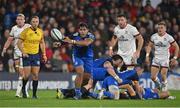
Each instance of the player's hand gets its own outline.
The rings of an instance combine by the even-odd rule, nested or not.
[[[30,56],[26,53],[23,53],[22,56],[25,58]]]
[[[133,58],[137,58],[135,59],[139,58],[140,54],[140,51],[137,50],[135,53],[134,51]]]
[[[72,44],[72,40],[68,37],[66,37],[63,39],[63,43],[64,42]]]
[[[3,50],[1,54],[2,57],[4,57],[4,55],[6,52],[6,48],[3,48]]]
[[[123,81],[121,78],[118,78],[117,81],[120,85]]]
[[[45,64],[47,61],[47,57],[44,53],[42,56],[42,60]]]
[[[61,46],[61,42],[54,42],[53,45],[53,47],[57,47]]]
[[[172,58],[170,61],[170,66],[173,67],[177,66],[178,65],[178,61],[176,59]]]

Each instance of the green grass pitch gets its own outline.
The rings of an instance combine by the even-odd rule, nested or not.
[[[180,107],[180,91],[171,91],[171,94],[177,97],[176,98],[175,100],[103,100],[85,99],[80,100],[66,99],[57,99],[55,98],[56,94],[55,90],[39,90],[38,93],[39,99],[34,99],[30,98],[26,99],[18,98],[14,97],[15,93],[15,91],[0,91],[0,107]]]

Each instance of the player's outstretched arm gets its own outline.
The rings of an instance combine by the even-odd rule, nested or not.
[[[47,62],[46,52],[45,47],[44,37],[43,37],[40,42],[40,50],[41,48],[43,62]]]
[[[88,39],[78,41],[70,39],[70,38],[67,37],[62,41],[65,42],[76,45],[84,46],[88,46],[95,40],[90,39],[92,38],[86,38]]]
[[[115,78],[118,82],[118,83],[122,83],[122,79],[120,78],[119,77],[115,72],[113,67],[109,61],[107,61],[104,63],[104,67],[108,69],[107,70],[108,74]]]
[[[145,59],[146,64],[149,64],[150,62],[149,57],[151,50],[153,46],[153,42],[152,44],[151,40],[145,48],[146,52],[146,61]]]
[[[170,61],[171,61],[171,65],[173,66],[177,65],[178,62],[177,61],[179,53],[179,47],[176,41],[171,44],[171,45],[175,47],[175,51],[174,56]]]
[[[110,42],[109,51],[110,52],[108,52],[111,57],[113,53],[113,48],[116,44],[118,39],[116,38],[118,37],[114,35],[111,40]]]
[[[139,58],[140,54],[140,52],[142,48],[144,41],[143,37],[139,34],[140,35],[136,36],[136,40],[138,41],[136,53],[135,51],[134,56],[136,58]]]
[[[8,36],[7,42],[6,40],[5,44],[3,48],[3,52],[2,50],[1,56],[3,57],[6,52],[7,48],[9,47],[12,42],[14,38],[11,36],[9,38]]]

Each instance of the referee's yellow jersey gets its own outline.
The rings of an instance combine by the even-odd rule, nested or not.
[[[43,37],[43,31],[39,28],[38,28],[35,30],[34,30],[30,27],[28,28],[27,28],[21,32],[20,37],[21,40],[23,40],[23,46],[24,44],[23,48],[24,52],[28,54],[37,54],[39,51],[39,46],[40,42]]]

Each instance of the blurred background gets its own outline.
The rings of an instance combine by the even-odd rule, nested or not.
[[[113,28],[115,27],[116,23],[115,19],[118,14],[123,14],[127,15],[129,23],[137,27],[139,31],[142,35],[144,39],[144,46],[142,49],[140,57],[138,60],[138,63],[144,63],[145,59],[145,48],[151,35],[156,32],[156,25],[159,21],[164,20],[167,24],[167,32],[172,35],[180,46],[180,0],[0,0],[0,51],[2,51],[3,46],[9,35],[11,27],[15,24],[15,20],[18,13],[23,13],[26,17],[26,22],[29,23],[30,17],[37,14],[40,18],[40,27],[43,29],[45,38],[46,46],[46,50],[48,61],[46,64],[42,64],[41,69],[42,72],[63,72],[65,73],[74,72],[74,69],[72,65],[71,52],[72,45],[64,45],[58,48],[53,46],[53,42],[50,37],[50,30],[53,28],[57,28],[61,30],[66,36],[71,35],[77,30],[76,25],[82,21],[88,23],[90,30],[96,37],[94,44],[94,51],[95,59],[101,57],[107,56],[108,45],[113,33]],[[13,45],[8,50],[4,58],[0,57],[0,72],[4,72],[15,73],[13,62]],[[180,61],[178,67],[171,67],[172,72],[180,72]],[[174,49],[172,46],[169,50],[172,58],[173,57]],[[146,72],[149,72],[148,63],[146,67]],[[153,54],[150,56],[153,57]]]

